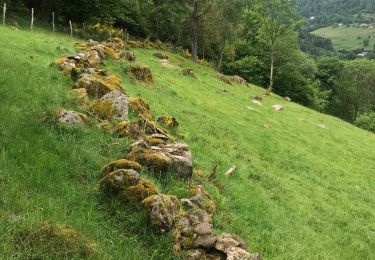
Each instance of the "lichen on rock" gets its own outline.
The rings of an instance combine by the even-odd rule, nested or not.
[[[148,120],[152,120],[153,118],[153,116],[150,110],[150,108],[149,106],[143,99],[139,98],[129,98],[129,104],[130,110],[134,112],[143,117],[147,118]]]
[[[101,181],[101,188],[105,191],[111,193],[117,193],[122,191],[128,188],[128,187],[137,185],[140,179],[138,172],[132,169],[119,169],[105,176]]]
[[[160,194],[158,195],[154,195],[147,198],[142,202],[149,220],[154,230],[160,233],[164,233],[170,231],[181,212],[181,205],[178,199],[174,196],[169,196]]]
[[[75,127],[83,127],[88,126],[89,122],[89,120],[87,116],[81,113],[73,111],[69,111],[65,109],[60,109],[56,111],[56,118],[57,122],[61,123],[61,124],[70,126]]]
[[[102,119],[110,119],[128,121],[128,113],[129,105],[128,96],[121,91],[117,90],[114,90],[105,95],[98,101],[91,106],[92,112]]]
[[[124,159],[120,159],[122,160],[118,160],[111,162],[103,167],[102,171],[101,172],[101,178],[103,178],[107,176],[109,174],[117,170],[122,169],[132,169],[138,172],[139,172],[142,170],[142,166],[138,163],[137,162]]]
[[[132,186],[130,186],[121,192],[119,196],[122,201],[126,202],[141,202],[145,199],[150,196],[159,194],[159,193],[154,183],[148,180],[144,179],[140,179],[140,180],[136,185]]]
[[[170,116],[166,116],[165,115],[157,117],[157,122],[162,124],[166,126],[166,127],[173,128],[177,128],[179,127],[179,123],[176,118]]]

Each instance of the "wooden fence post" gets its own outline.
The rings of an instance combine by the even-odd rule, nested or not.
[[[5,26],[6,11],[6,3],[4,3],[3,10],[3,18],[2,23],[3,21],[3,26]]]
[[[53,31],[55,31],[55,12],[52,12],[52,23]]]
[[[31,27],[30,25],[31,30],[33,30],[34,18],[34,8],[32,8],[31,11]]]
[[[69,20],[70,29],[70,33],[72,37],[73,35],[73,29],[71,20]]]

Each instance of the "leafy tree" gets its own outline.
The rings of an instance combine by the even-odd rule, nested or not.
[[[269,56],[269,67],[270,69],[268,93],[273,91],[274,79],[275,61],[280,54],[280,50],[277,48],[279,45],[279,41],[286,38],[293,33],[300,21],[295,9],[291,2],[287,0],[258,0],[253,4],[252,9],[249,13],[252,17],[250,20],[257,20],[251,22],[250,26],[254,25],[254,24],[259,26],[254,30],[258,41],[263,44]]]

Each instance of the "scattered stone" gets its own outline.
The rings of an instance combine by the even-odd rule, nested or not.
[[[110,119],[128,121],[129,100],[127,95],[118,90],[110,92],[104,96],[97,102],[91,107],[94,113],[102,119]]]
[[[121,54],[121,58],[122,57],[126,59],[131,62],[132,62],[136,61],[136,57],[134,53],[135,52],[131,53],[129,51],[125,51]]]
[[[195,73],[194,75],[193,69],[189,68],[185,69],[184,70],[183,68],[182,73],[184,76],[188,76],[191,77],[196,78]]]
[[[247,81],[243,78],[239,76],[236,75],[232,77],[232,81],[238,84],[242,84],[246,85],[247,83]]]
[[[237,167],[235,166],[233,166],[229,169],[228,169],[227,173],[226,171],[224,175],[227,176],[231,175],[237,171]]]
[[[262,106],[262,103],[260,101],[256,100],[252,100],[252,103],[257,105]]]
[[[117,193],[122,191],[128,188],[128,187],[137,185],[140,180],[140,176],[139,176],[138,172],[132,169],[119,169],[105,176],[101,181],[101,186],[104,191],[112,193]]]
[[[148,217],[150,222],[153,229],[160,233],[164,233],[171,230],[176,220],[180,213],[181,207],[179,200],[174,196],[169,196],[160,194],[158,195],[154,195],[147,198],[142,202],[145,208]]]
[[[255,96],[251,98],[253,99],[251,100],[256,100],[261,101],[264,99],[260,96]]]
[[[167,59],[164,59],[160,60],[160,61],[163,67],[170,68],[174,67],[173,66],[169,60]]]
[[[81,113],[73,111],[69,111],[64,109],[61,109],[57,111],[57,121],[60,123],[74,127],[84,127],[88,125],[89,124],[89,120],[87,116]]]
[[[284,108],[282,105],[276,104],[277,105],[273,105],[272,107],[276,112],[280,112],[285,109]]]
[[[284,97],[285,100],[289,102],[291,102],[291,98],[287,97]]]
[[[328,127],[325,125],[321,124],[317,126],[322,129],[326,129]]]
[[[144,65],[134,65],[130,67],[130,70],[132,74],[135,79],[142,82],[147,83],[153,82],[153,77],[151,71],[151,70],[148,66]]]
[[[155,53],[152,55],[162,60],[169,60],[169,57],[166,55],[162,53],[159,52]]]
[[[270,129],[272,127],[270,125],[266,124],[265,125],[264,123],[263,128]]]
[[[157,117],[157,122],[162,124],[170,128],[177,128],[179,127],[179,123],[176,118],[169,116],[161,116]]]
[[[145,179],[140,179],[140,180],[135,186],[131,186],[122,191],[119,196],[121,200],[125,201],[126,202],[141,202],[150,196],[159,194],[159,193],[156,187],[152,182]]]
[[[150,120],[154,119],[153,118],[153,116],[148,105],[143,99],[139,98],[129,98],[129,106],[130,110],[131,110],[139,115],[140,115]]]
[[[101,172],[101,177],[102,179],[106,177],[109,174],[117,170],[122,169],[131,169],[136,171],[139,172],[142,170],[142,166],[138,163],[137,162],[124,159],[120,159],[122,160],[118,160],[111,162],[103,167],[102,171]]]
[[[221,74],[219,74],[218,78],[225,83],[231,85],[232,84],[231,80],[228,79],[225,75]]]

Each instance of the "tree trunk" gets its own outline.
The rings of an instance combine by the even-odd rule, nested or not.
[[[194,1],[193,4],[193,11],[191,21],[191,35],[192,53],[192,61],[195,62],[198,60],[198,38],[197,34],[198,34],[197,30],[199,17],[198,14],[198,5],[197,1]]]
[[[270,79],[268,91],[269,94],[272,93],[273,89],[274,79],[274,44],[272,44],[271,49],[271,55],[270,72]]]
[[[219,60],[217,67],[217,69],[220,73],[221,72],[223,59],[224,52],[225,48],[226,42],[224,39],[221,44],[221,48]]]

